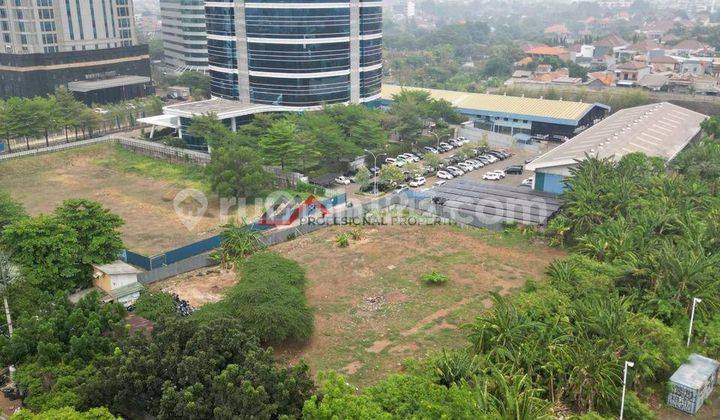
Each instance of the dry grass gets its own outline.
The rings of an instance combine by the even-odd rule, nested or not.
[[[173,199],[178,192],[186,188],[207,189],[198,173],[203,169],[197,167],[171,164],[134,154],[110,144],[100,144],[56,153],[25,158],[0,163],[0,187],[22,203],[31,214],[49,213],[66,199],[83,198],[97,200],[124,219],[125,225],[122,229],[123,239],[130,250],[150,255],[166,251],[218,233],[216,228],[227,221],[219,217],[218,200],[211,197],[208,210],[192,230],[188,229],[176,214]]]
[[[495,233],[487,231],[446,226],[380,226],[362,228],[359,240],[351,240],[348,248],[339,248],[335,242],[336,235],[350,230],[342,227],[328,228],[277,246],[273,250],[300,263],[305,268],[308,277],[307,296],[315,311],[315,331],[308,343],[283,347],[276,350],[279,359],[291,361],[305,360],[315,372],[332,369],[346,373],[354,385],[366,386],[391,372],[400,370],[400,363],[408,357],[420,357],[442,348],[455,348],[466,345],[466,332],[458,327],[468,322],[490,305],[489,291],[506,293],[523,285],[527,279],[541,279],[545,267],[553,260],[563,255],[561,251],[532,243],[515,233]],[[177,293],[195,304],[214,300],[221,295],[220,291],[234,283],[230,272],[204,274],[192,273],[186,280],[173,279],[160,282],[154,287]],[[426,285],[421,279],[421,275],[433,270],[448,275],[449,283],[439,286]]]

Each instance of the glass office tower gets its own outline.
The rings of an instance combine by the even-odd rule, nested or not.
[[[216,97],[250,103],[300,107],[307,107],[340,102],[360,103],[376,99],[380,92],[382,68],[382,9],[380,1],[290,0],[227,0],[205,2],[209,66],[211,78],[211,94]]]

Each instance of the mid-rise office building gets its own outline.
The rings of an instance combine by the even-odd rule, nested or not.
[[[180,71],[192,70],[206,72],[208,64],[208,56],[206,34],[204,0],[160,0],[164,60],[166,64]]]
[[[144,95],[152,91],[150,75],[148,47],[138,45],[133,15],[133,4],[131,0],[0,0],[0,98],[15,96],[27,97],[48,95],[60,86],[67,86],[83,100],[101,102],[124,100]]]

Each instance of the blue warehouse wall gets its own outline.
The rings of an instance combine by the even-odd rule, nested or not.
[[[536,172],[535,177],[535,190],[538,191],[553,193],[558,194],[562,193],[564,188],[564,177],[560,175],[552,174],[541,172]]]

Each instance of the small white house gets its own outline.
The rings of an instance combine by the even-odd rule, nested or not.
[[[107,301],[115,301],[126,306],[130,305],[136,301],[143,287],[138,281],[138,274],[142,271],[122,261],[116,261],[112,263],[103,265],[94,265],[94,286],[105,292],[108,296]]]

